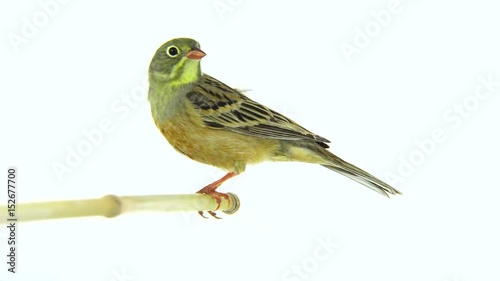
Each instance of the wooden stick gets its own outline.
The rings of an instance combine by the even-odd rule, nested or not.
[[[159,195],[137,196],[125,196],[121,197],[114,195],[107,195],[99,199],[72,200],[66,201],[39,202],[18,204],[15,211],[17,222],[25,222],[39,220],[43,220],[65,218],[72,218],[94,216],[102,216],[110,218],[129,212],[147,211],[160,212],[178,212],[183,211],[187,212],[216,210],[217,206],[216,200],[210,196],[205,194],[182,194],[180,195]],[[230,200],[223,198],[218,210],[228,214],[234,214],[239,208],[240,202],[236,194],[228,193]],[[3,204],[0,208],[3,214],[7,214],[7,206]],[[7,223],[7,216],[0,223]]]

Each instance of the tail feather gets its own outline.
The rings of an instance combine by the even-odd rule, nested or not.
[[[392,195],[402,194],[401,192],[379,179],[367,172],[345,161],[333,154],[328,151],[323,149],[323,153],[328,159],[330,163],[321,165],[329,169],[339,173],[353,180],[358,182],[379,193],[388,197],[390,193]]]
[[[327,168],[339,173],[357,182],[362,184],[367,187],[382,195],[389,197],[389,194],[394,195],[398,194],[402,194],[401,192],[385,183],[370,175],[371,178],[367,178],[366,176],[352,173],[353,172],[348,172],[340,168],[334,166],[322,165]],[[373,181],[378,180],[378,183]]]

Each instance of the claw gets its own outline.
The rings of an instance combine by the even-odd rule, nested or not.
[[[217,203],[217,206],[214,211],[208,211],[206,212],[208,213],[213,217],[217,219],[222,219],[216,215],[215,211],[219,209],[222,201],[221,197],[223,197],[229,201],[230,201],[229,195],[215,191],[216,190],[211,191],[207,191],[202,189],[203,190],[198,191],[197,193],[207,194],[208,195],[215,199]],[[207,218],[204,214],[203,216],[203,211],[198,211],[198,212],[203,218],[207,219],[208,217]]]
[[[198,214],[205,219],[207,219],[209,218],[205,216],[203,212],[204,211],[198,211]]]
[[[217,206],[215,210],[218,210],[220,207],[222,201],[221,197],[223,197],[229,201],[230,201],[229,195],[215,191],[216,190],[211,191],[207,191],[202,189],[203,190],[198,191],[197,193],[205,194],[210,196],[216,200]]]
[[[216,213],[213,211],[207,211],[211,216],[217,219],[223,219],[219,217],[218,217]]]
[[[222,218],[217,216],[216,212],[212,211],[207,211],[207,213],[208,213],[213,217],[217,219],[222,219]],[[204,219],[208,219],[208,217],[204,215],[204,212],[202,211],[198,211],[198,214],[204,218]]]
[[[222,201],[222,197],[226,199],[230,202],[230,198],[229,195],[224,193],[218,192],[216,190],[222,183],[228,179],[238,174],[234,172],[230,172],[220,179],[206,186],[198,191],[197,193],[205,194],[210,196],[216,200],[217,206],[215,210],[207,211],[211,216],[217,219],[222,219],[216,215],[215,211],[219,209]],[[198,214],[204,218],[208,218],[203,214],[203,211],[198,211]]]

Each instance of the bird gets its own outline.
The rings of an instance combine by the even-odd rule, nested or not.
[[[329,151],[329,140],[306,129],[291,119],[251,99],[242,91],[231,87],[201,71],[200,61],[206,55],[196,40],[189,38],[175,38],[165,43],[158,48],[149,65],[148,76],[149,85],[148,96],[153,119],[158,129],[175,150],[193,160],[220,168],[228,172],[222,178],[201,188],[198,193],[206,194],[215,199],[218,205],[217,209],[208,212],[212,217],[219,218],[215,212],[220,206],[222,197],[229,200],[228,195],[217,191],[218,187],[227,180],[245,171],[247,165],[257,164],[266,161],[292,161],[318,164],[343,175],[385,196],[403,194],[398,190],[367,172],[344,160]],[[203,212],[199,211],[200,215],[204,217]]]

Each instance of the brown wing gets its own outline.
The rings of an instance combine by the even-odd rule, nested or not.
[[[328,147],[328,140],[307,130],[285,116],[270,109],[250,99],[240,92],[209,76],[204,74],[200,82],[193,91],[187,94],[187,98],[198,111],[205,125],[209,128],[227,130],[238,133],[263,138],[285,140],[299,140],[316,142],[324,147]]]

